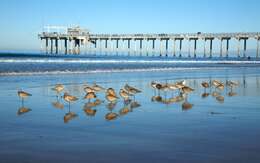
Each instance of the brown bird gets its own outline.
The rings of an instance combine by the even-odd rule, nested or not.
[[[105,90],[105,88],[104,88],[99,85],[97,85],[96,83],[91,87],[97,92]]]
[[[214,91],[213,91],[211,95],[214,97],[216,97],[220,95],[218,92]]]
[[[76,97],[71,95],[66,92],[65,92],[63,97],[65,101],[69,103],[69,109],[70,107],[70,103],[73,102],[77,101],[79,99]]]
[[[88,99],[90,101],[92,99],[96,98],[96,94],[93,92],[88,92],[84,97],[83,99]]]
[[[231,92],[233,88],[234,87],[239,85],[239,83],[235,81],[227,81],[227,86],[231,88]]]
[[[116,96],[116,93],[114,89],[112,88],[108,88],[106,92],[106,94],[108,94]]]
[[[126,91],[127,90],[122,89],[121,88],[119,93],[120,95],[124,100],[125,101],[126,101],[130,98],[131,94]]]
[[[116,119],[118,116],[118,114],[111,112],[112,113],[108,113],[105,115],[105,119],[109,121],[112,120]]]
[[[89,86],[86,86],[84,89],[85,92],[87,93],[96,92],[94,88]]]
[[[60,84],[56,84],[54,88],[51,89],[55,91],[56,91],[57,95],[57,98],[59,94],[60,96],[60,94],[64,89],[64,85]]]
[[[221,81],[217,80],[213,80],[212,83],[213,86],[217,87],[219,85],[223,84]]]
[[[23,99],[28,98],[26,97],[33,96],[31,94],[24,91],[18,91],[18,96]]]
[[[207,88],[209,88],[209,83],[204,81],[205,82],[200,83],[202,84],[200,85],[206,89]]]
[[[18,91],[18,95],[22,101],[22,107],[24,104],[24,99],[28,98],[28,97],[33,95],[31,94],[26,92],[21,90],[22,91]]]
[[[194,89],[187,86],[185,86],[181,88],[182,92],[186,94],[190,93],[194,91]]]
[[[142,91],[138,89],[127,84],[124,86],[124,88],[125,90],[132,94],[135,94],[143,92]]]
[[[222,84],[220,84],[217,86],[215,87],[218,89],[222,91],[223,89],[224,91],[224,84],[220,83]]]

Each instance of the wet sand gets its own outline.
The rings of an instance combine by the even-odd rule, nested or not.
[[[260,162],[260,144],[258,140],[260,136],[259,124],[260,120],[260,68],[214,68],[208,69],[181,70],[171,71],[98,73],[78,74],[12,76],[0,76],[0,104],[1,108],[0,121],[0,162],[71,162],[183,162]],[[85,94],[83,90],[84,84],[93,84],[95,81],[106,88],[113,87],[117,91],[127,83],[139,88],[144,92],[136,95],[135,100],[142,106],[135,108],[129,108],[129,112],[120,115],[120,110],[125,107],[121,98],[114,107],[108,106],[104,93],[97,93],[98,98],[104,103],[94,108],[97,110],[95,115],[90,116],[83,110],[87,100],[82,99]],[[151,81],[165,82],[169,83],[179,81],[184,79],[195,91],[189,94],[186,100],[193,107],[183,108],[183,101],[166,104],[160,101],[152,100],[153,96],[158,96],[150,86]],[[233,89],[230,95],[230,89],[225,87],[223,91],[217,92],[224,97],[224,101],[219,101],[211,95],[216,91],[213,87],[205,91],[199,84],[203,81],[209,81],[217,78],[224,83],[228,80],[239,81],[239,86]],[[77,102],[71,104],[70,110],[68,104],[62,100],[57,101],[56,94],[51,89],[56,83],[64,83],[66,91],[80,98]],[[24,107],[32,110],[22,114],[16,114],[22,105],[17,95],[17,90],[21,88],[33,94],[24,103]],[[161,93],[162,99],[168,99],[179,95],[177,90],[176,92]],[[105,119],[106,114],[113,112],[119,115],[116,119],[109,121]],[[77,116],[64,123],[64,116],[69,112],[74,112]],[[205,93],[210,93],[205,98]]]

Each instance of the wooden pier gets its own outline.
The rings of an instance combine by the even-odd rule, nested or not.
[[[255,57],[259,58],[259,48],[260,32],[219,33],[200,33],[202,32],[194,33],[170,34],[91,34],[88,30],[77,27],[68,28],[64,27],[62,28],[58,27],[47,27],[48,30],[43,32],[38,35],[41,41],[42,47],[47,54],[79,54],[83,51],[115,52],[144,53],[148,55],[151,53],[159,53],[160,56],[168,56],[170,55],[178,57],[182,57],[183,47],[183,41],[188,41],[188,57],[196,57],[198,40],[203,41],[203,57],[212,57],[213,51],[213,42],[219,42],[220,44],[219,57],[228,57],[230,48],[230,40],[237,40],[237,57],[246,57],[247,43],[248,39],[254,39],[256,42],[256,53]],[[172,46],[171,51],[169,51],[169,46]],[[190,48],[193,42],[193,49]],[[241,49],[241,41],[243,45]],[[63,31],[59,30],[63,28]],[[209,46],[206,46],[208,42]],[[225,46],[225,49],[222,47]]]

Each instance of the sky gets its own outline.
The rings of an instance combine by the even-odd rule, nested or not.
[[[38,39],[37,34],[42,31],[43,26],[50,25],[61,25],[65,26],[78,25],[89,29],[91,33],[177,33],[208,32],[260,32],[260,0],[43,0],[1,0],[0,3],[0,50],[36,50],[40,48],[40,42]]]

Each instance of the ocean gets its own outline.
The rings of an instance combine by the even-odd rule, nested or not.
[[[194,59],[188,58],[133,56],[107,56],[103,55],[89,56],[48,56],[40,54],[12,54],[0,54],[0,104],[1,108],[0,121],[0,159],[6,163],[35,162],[104,162],[108,163],[125,162],[212,162],[260,162],[260,144],[258,140],[260,136],[259,124],[260,120],[260,61],[246,58],[198,58]],[[83,99],[85,95],[84,86],[98,84],[105,88],[113,88],[118,96],[117,102],[111,103],[106,100],[106,93],[102,91],[95,94],[102,104],[90,108],[96,110],[95,114],[89,114],[86,109],[94,99],[90,101]],[[164,84],[184,81],[187,86],[195,90],[183,96],[179,90],[171,91],[155,91],[151,86],[152,81]],[[127,84],[143,91],[134,96],[129,103],[125,102],[118,93]],[[206,89],[202,87],[201,82],[212,83],[216,79],[225,85],[223,89],[216,88],[212,85]],[[75,96],[79,99],[69,105],[64,99],[60,98],[65,92]],[[17,94],[17,90],[23,90],[33,94],[22,102]],[[65,90],[57,96],[53,88],[57,84],[64,84]],[[231,80],[239,84],[231,88],[228,84]],[[117,116],[113,119],[107,119],[107,115],[112,113]],[[21,108],[26,108],[27,112],[21,112]]]

